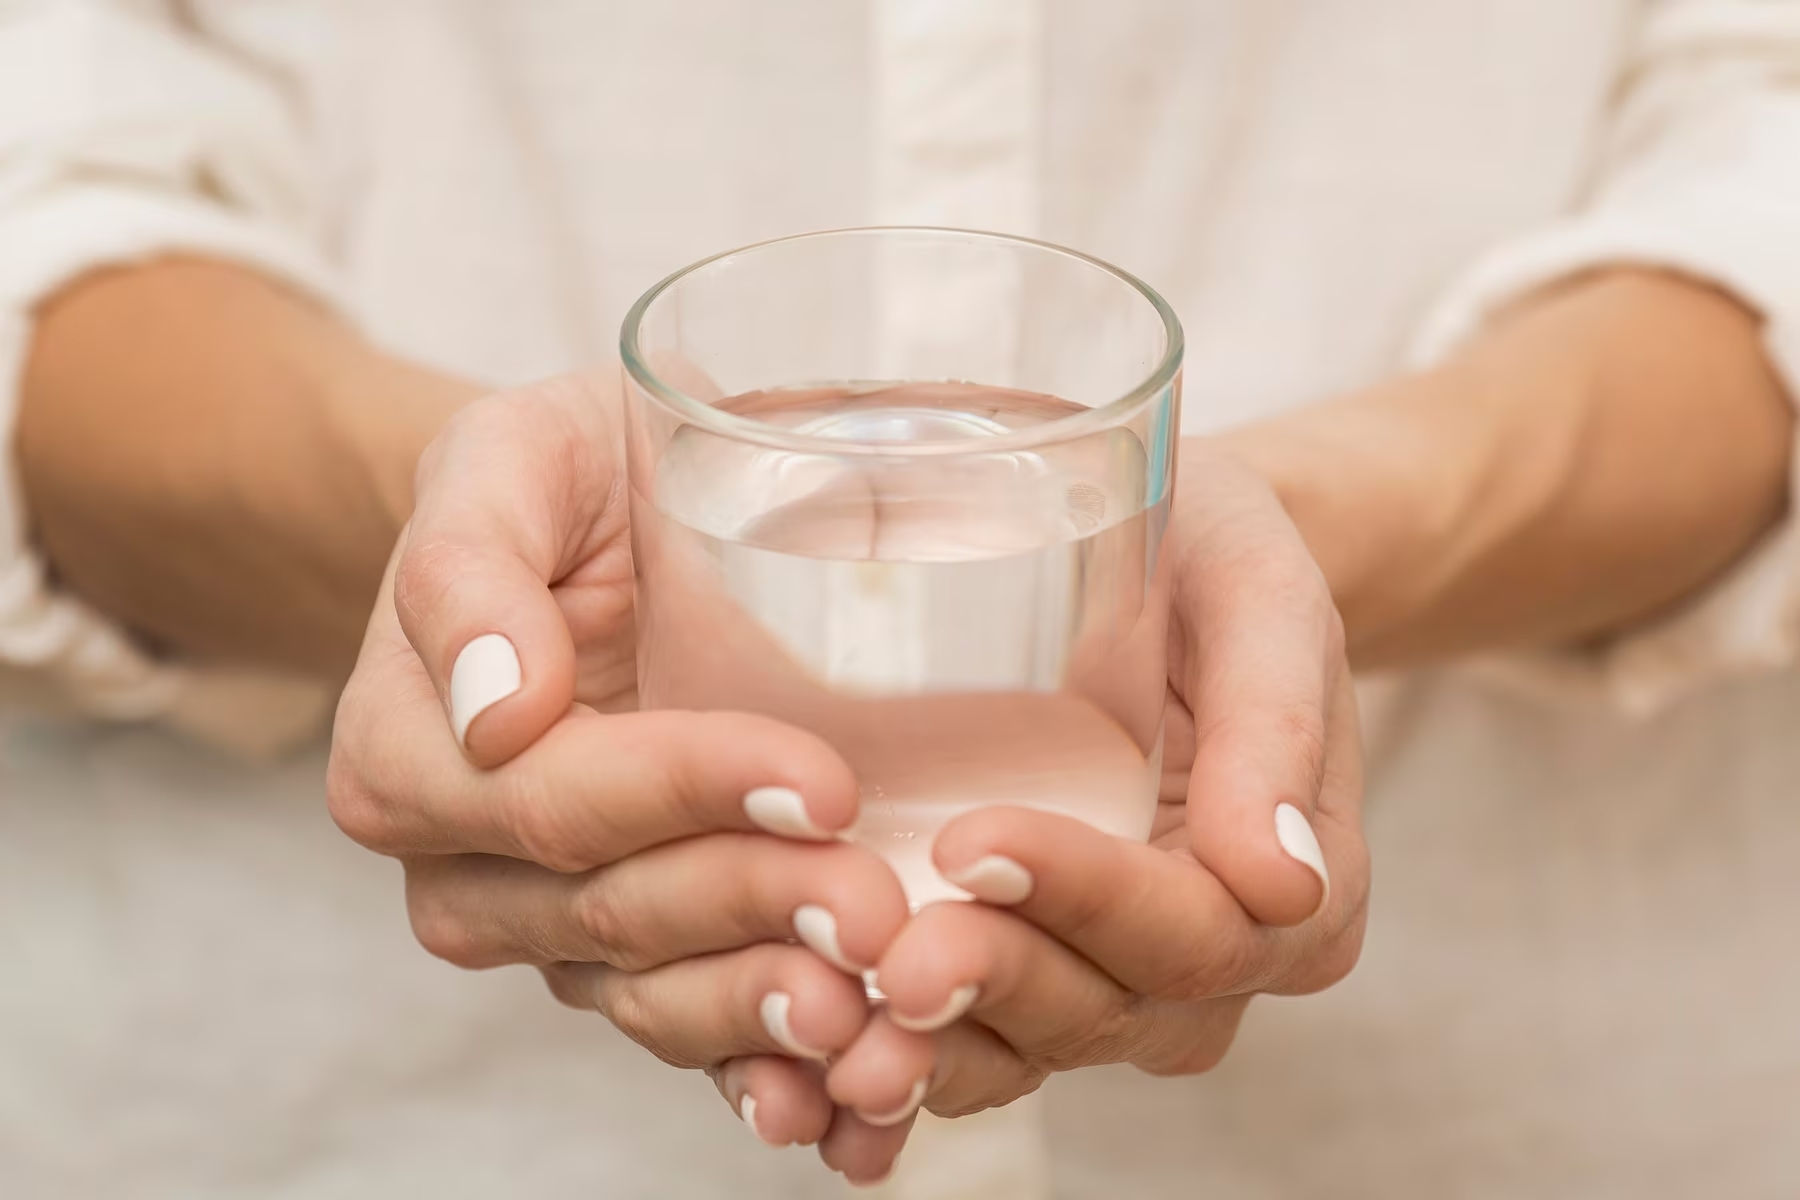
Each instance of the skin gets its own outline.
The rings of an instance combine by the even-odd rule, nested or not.
[[[1755,543],[1786,507],[1791,410],[1761,351],[1756,315],[1711,290],[1669,276],[1611,271],[1531,299],[1441,368],[1218,439],[1183,444],[1181,501],[1168,543],[1175,569],[1165,805],[1151,846],[1125,844],[1053,815],[1001,809],[961,817],[933,847],[946,872],[998,854],[1023,866],[1034,886],[1022,902],[938,905],[909,920],[892,874],[859,846],[783,840],[755,830],[741,803],[752,787],[792,787],[824,831],[855,819],[855,782],[832,748],[809,734],[744,714],[635,713],[630,568],[614,372],[468,401],[481,390],[387,358],[305,303],[230,267],[170,262],[82,282],[44,312],[21,403],[21,471],[42,544],[64,583],[151,639],[196,655],[342,669],[367,624],[338,715],[328,787],[333,817],[357,841],[404,863],[413,926],[427,950],[467,967],[536,964],[563,1002],[596,1009],[669,1063],[706,1069],[735,1111],[752,1095],[759,1137],[811,1144],[852,1181],[879,1179],[904,1145],[917,1081],[932,1112],[957,1114],[1013,1100],[1055,1070],[1120,1060],[1166,1074],[1205,1070],[1224,1053],[1251,994],[1328,987],[1355,964],[1365,917],[1369,865],[1360,830],[1361,766],[1348,665],[1402,665],[1487,647],[1601,640],[1683,602]],[[518,647],[524,686],[477,717],[459,746],[444,708],[451,663],[470,638],[495,631]],[[789,941],[799,904],[832,910],[845,957],[877,970],[890,1007],[872,1013],[855,978]],[[1285,853],[1274,834],[1277,804],[1298,808],[1320,841],[1332,886]],[[760,1019],[769,992],[787,994],[791,1036],[818,1058],[794,1057]],[[968,1009],[930,1032],[914,1027],[972,986]]]
[[[254,273],[217,263],[175,260],[140,268],[99,273],[77,282],[41,309],[19,401],[17,440],[20,474],[36,538],[64,585],[154,643],[200,657],[276,665],[339,679],[349,673],[387,557],[412,506],[412,479],[418,455],[459,407],[489,390],[380,353],[333,316]]]

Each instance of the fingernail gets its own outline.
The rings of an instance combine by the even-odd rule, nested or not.
[[[1023,902],[1031,895],[1034,885],[1032,877],[1024,867],[1012,859],[997,855],[989,855],[981,858],[959,872],[945,874],[948,880],[984,902],[997,905],[1013,905]]]
[[[801,905],[793,914],[793,925],[798,939],[821,957],[846,973],[859,978],[865,970],[850,961],[840,947],[835,916],[821,905]]]
[[[905,1017],[889,1008],[889,1019],[899,1028],[914,1032],[931,1032],[947,1026],[957,1020],[967,1011],[977,998],[979,990],[975,984],[957,987],[951,994],[945,1006],[936,1013],[924,1018]]]
[[[760,1005],[760,1015],[768,1033],[785,1051],[797,1057],[823,1061],[828,1057],[827,1053],[807,1046],[798,1040],[792,1031],[789,1018],[793,998],[785,992],[773,991],[764,996]]]
[[[858,1116],[868,1124],[879,1127],[887,1127],[900,1124],[910,1118],[919,1108],[926,1094],[928,1083],[927,1079],[919,1079],[914,1084],[903,1104],[889,1113],[876,1115],[866,1114],[858,1110]]]
[[[450,686],[450,706],[454,733],[459,743],[464,743],[469,724],[482,712],[520,689],[522,680],[520,663],[516,650],[506,637],[497,633],[478,636],[467,643],[459,653],[452,667]]]
[[[1277,839],[1285,852],[1314,872],[1322,883],[1322,893],[1318,908],[1322,909],[1329,896],[1330,883],[1321,848],[1314,831],[1302,812],[1292,805],[1284,803],[1278,805],[1275,811],[1275,819]]]
[[[739,1116],[757,1138],[765,1144],[774,1147],[779,1147],[785,1144],[777,1142],[767,1136],[761,1131],[756,1122],[756,1114],[757,1106],[754,1098],[750,1093],[746,1092],[741,1099],[739,1107]]]
[[[802,797],[794,790],[782,787],[760,787],[748,792],[744,799],[744,809],[751,822],[766,831],[780,836],[802,840],[817,841],[838,840],[838,835],[823,829],[813,822],[805,807]]]

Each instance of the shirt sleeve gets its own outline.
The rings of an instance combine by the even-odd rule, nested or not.
[[[0,3],[0,439],[0,696],[118,720],[164,719],[204,738],[251,751],[267,749],[317,720],[326,698],[316,686],[272,677],[204,672],[156,660],[75,597],[54,588],[34,547],[18,483],[12,431],[36,308],[72,280],[94,270],[180,253],[241,262],[334,305],[340,299],[317,236],[317,214],[305,188],[307,161],[291,99],[276,83],[163,14],[163,6],[125,0],[9,0]]]
[[[1663,0],[1647,4],[1610,131],[1586,201],[1565,218],[1494,250],[1457,281],[1427,319],[1413,350],[1417,366],[1439,360],[1507,304],[1560,278],[1607,265],[1625,264],[1671,270],[1722,288],[1762,315],[1765,350],[1792,399],[1800,382],[1800,0]],[[1672,616],[1600,647],[1486,664],[1497,672],[1565,694],[1596,692],[1631,713],[1651,713],[1724,678],[1793,666],[1800,654],[1800,530],[1792,514],[1710,589]]]

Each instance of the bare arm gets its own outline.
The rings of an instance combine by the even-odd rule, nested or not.
[[[1228,435],[1225,444],[1271,479],[1322,565],[1344,616],[1353,661],[1366,666],[1399,665],[1470,650],[1595,638],[1620,630],[1681,602],[1741,556],[1785,511],[1794,412],[1762,350],[1758,317],[1719,292],[1666,274],[1618,271],[1588,276],[1526,302],[1442,369]]]
[[[205,262],[172,260],[83,279],[42,309],[20,400],[18,443],[22,481],[37,538],[63,584],[142,635],[195,655],[282,665],[333,678],[348,673],[396,533],[410,511],[413,462],[449,414],[482,389],[384,356],[331,316],[249,270]]]

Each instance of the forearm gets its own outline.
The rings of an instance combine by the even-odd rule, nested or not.
[[[203,657],[281,665],[330,677],[348,671],[393,539],[410,509],[412,462],[449,413],[480,389],[383,356],[328,314],[251,272],[220,264],[168,261],[82,280],[42,309],[20,397],[17,455],[34,534],[62,585],[151,640]]]
[[[1763,352],[1757,317],[1718,292],[1668,276],[1622,270],[1585,279],[1525,303],[1438,371],[1234,433],[1223,441],[1272,480],[1322,565],[1344,616],[1354,662],[1368,666],[1398,665],[1471,650],[1587,639],[1614,633],[1684,600],[1744,553],[1785,510],[1793,412]]]

